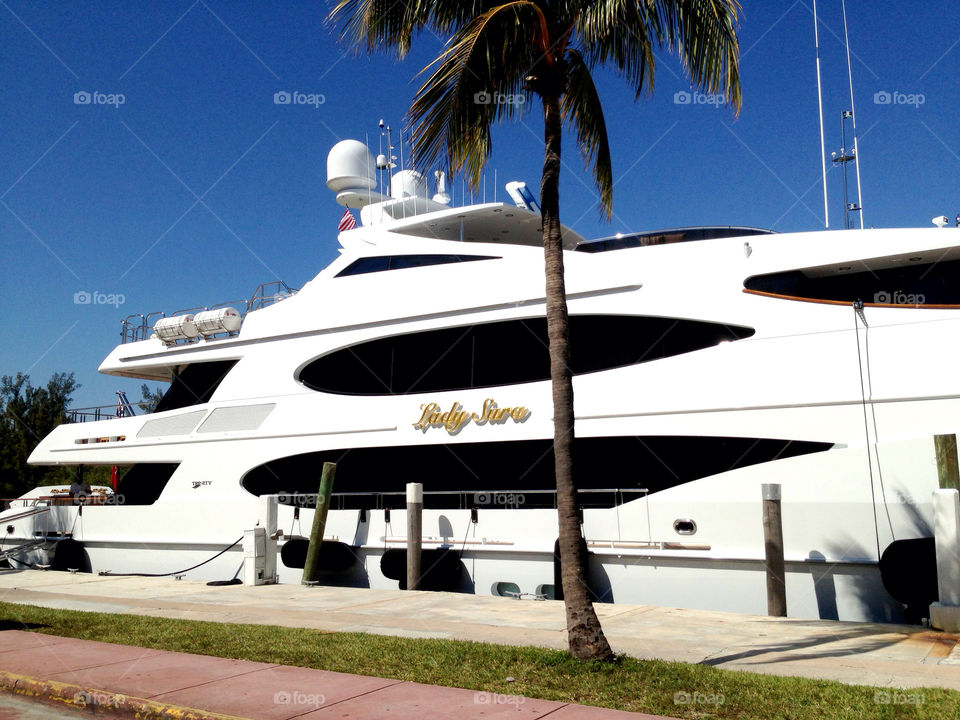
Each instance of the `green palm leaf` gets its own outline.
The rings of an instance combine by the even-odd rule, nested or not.
[[[560,105],[564,121],[573,125],[576,130],[579,148],[588,170],[592,170],[595,182],[601,193],[601,208],[608,218],[612,213],[613,186],[611,158],[602,106],[588,66],[577,50],[567,50],[567,92],[562,96]]]

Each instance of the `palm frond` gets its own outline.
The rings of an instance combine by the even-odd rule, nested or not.
[[[650,0],[642,2],[625,2],[621,0],[593,3],[576,17],[576,27],[581,47],[591,66],[611,64],[634,90],[636,99],[645,92],[652,93],[653,89],[655,65],[654,47],[663,45],[669,37],[665,19]]]
[[[564,121],[572,124],[576,131],[579,148],[586,166],[592,173],[601,195],[600,207],[607,218],[611,217],[613,189],[612,169],[608,139],[602,105],[591,75],[590,68],[578,50],[568,49],[566,55],[568,77],[566,93],[561,97],[561,110]]]
[[[488,0],[336,0],[327,17],[328,22],[340,28],[340,38],[359,50],[380,48],[396,50],[401,57],[408,51],[414,34],[428,27],[441,33],[449,33],[461,28],[478,15],[497,6],[499,2]]]
[[[666,4],[677,9],[676,21],[680,31],[674,36],[674,48],[691,80],[693,85],[712,93],[720,93],[729,101],[735,112],[739,112],[742,102],[739,73],[739,44],[737,36],[737,29],[740,6],[738,0],[688,0],[688,2]],[[663,4],[666,0],[657,0]]]
[[[539,8],[528,0],[518,0],[497,6],[481,14],[454,34],[444,53],[422,73],[432,72],[418,91],[408,115],[412,127],[414,164],[424,170],[444,156],[451,173],[462,171],[474,187],[481,181],[481,171],[491,150],[490,125],[522,115],[533,96],[525,84],[525,78],[541,56],[543,39],[536,36],[543,26]]]
[[[645,91],[652,92],[655,66],[654,48],[662,47],[676,54],[693,86],[715,93],[722,93],[738,112],[741,101],[739,74],[739,46],[736,34],[740,9],[739,0],[642,0],[636,3],[620,0],[593,3],[576,18],[576,28],[583,51],[591,64],[610,64],[631,84],[638,98]]]

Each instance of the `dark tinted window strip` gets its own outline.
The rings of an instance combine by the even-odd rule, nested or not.
[[[489,256],[461,255],[433,254],[409,254],[407,255],[366,257],[358,259],[339,272],[335,277],[339,277],[426,266],[494,259],[500,259],[499,257]]]
[[[744,283],[745,289],[795,298],[850,303],[857,302],[898,305],[960,305],[960,259],[935,263],[916,263],[887,268],[809,276],[801,269],[750,277]]]
[[[426,507],[445,508],[497,506],[512,503],[524,508],[553,506],[554,496],[549,493],[526,494],[521,502],[504,496],[526,490],[555,490],[554,464],[551,440],[512,441],[340,449],[296,455],[275,460],[250,470],[242,480],[243,487],[255,495],[281,493],[285,502],[296,503],[295,495],[317,493],[317,471],[327,461],[338,463],[338,475],[350,478],[350,493],[376,493],[403,492],[406,480],[401,468],[430,468],[424,479],[425,491],[451,491],[450,495],[425,495]],[[618,488],[626,491],[618,500],[613,493],[585,493],[579,497],[582,505],[608,507],[640,497],[639,488],[654,492],[735,469],[828,450],[830,443],[760,438],[673,436],[575,438],[574,451],[580,471],[577,480],[578,489],[589,490]],[[404,497],[340,494],[333,508],[403,507]]]
[[[773,234],[773,231],[756,228],[732,227],[695,227],[630,234],[582,242],[576,246],[575,251],[591,253],[604,252],[630,248],[733,237],[744,237],[765,234]]]
[[[209,401],[217,388],[235,364],[237,360],[228,360],[190,364],[175,374],[169,387],[153,412],[161,412],[205,403]]]
[[[179,463],[139,463],[130,467],[120,480],[117,489],[118,502],[121,497],[124,505],[151,505],[158,499],[166,485],[179,466]]]
[[[298,378],[308,388],[323,392],[360,395],[393,395],[481,388],[547,380],[550,376],[546,319],[542,317],[449,328],[377,339],[332,352],[309,363],[300,370]],[[629,316],[575,315],[570,317],[571,370],[578,375],[666,358],[753,336],[755,330],[747,327],[673,318]]]

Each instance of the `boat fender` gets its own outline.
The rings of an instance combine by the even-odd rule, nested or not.
[[[358,559],[356,549],[344,543],[336,541],[324,541],[321,546],[318,562],[318,572],[323,575],[344,573],[350,570]],[[280,550],[281,561],[285,567],[296,569],[304,569],[310,539],[300,536],[290,536],[283,544]]]
[[[934,537],[926,537],[893,541],[882,553],[879,564],[880,573],[883,586],[894,599],[907,606],[906,617],[909,622],[919,623],[922,618],[929,616],[929,605],[938,600],[939,594],[937,575],[935,541]]]
[[[422,575],[420,590],[453,592],[461,589],[463,574],[465,569],[457,552],[447,548],[422,549],[421,561]],[[381,558],[380,567],[385,578],[398,581],[400,589],[406,589],[406,548],[386,550]]]
[[[54,555],[50,569],[60,571],[76,570],[87,573],[91,572],[90,558],[81,542],[67,538],[56,542],[54,549]]]

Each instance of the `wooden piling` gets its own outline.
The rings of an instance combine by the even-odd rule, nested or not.
[[[782,528],[781,501],[781,486],[777,484],[766,484],[762,485],[763,512],[762,510],[764,539],[768,613],[771,616],[787,617],[784,551]]]
[[[419,483],[407,483],[406,488],[407,542],[407,566],[406,585],[408,590],[414,590],[419,589],[421,577],[422,529],[423,485]]]
[[[303,584],[317,580],[319,556],[324,534],[327,514],[329,507],[336,470],[336,463],[324,462],[313,522],[302,579]]]
[[[960,489],[960,471],[958,465],[957,438],[955,434],[934,435],[939,485],[941,489]]]

